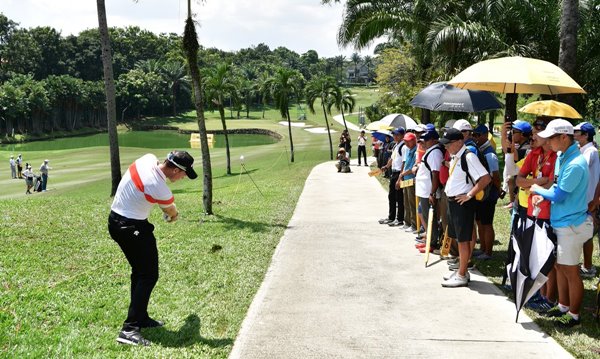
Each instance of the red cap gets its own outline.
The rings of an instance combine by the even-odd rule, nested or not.
[[[416,137],[414,133],[408,132],[410,133],[405,134],[403,139],[404,139],[405,143],[407,141],[416,140]]]

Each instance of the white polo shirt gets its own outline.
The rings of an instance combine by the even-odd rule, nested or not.
[[[111,210],[123,216],[131,219],[144,220],[148,218],[154,204],[158,204],[160,207],[165,208],[171,206],[174,202],[174,198],[172,193],[166,183],[166,177],[158,166],[159,163],[157,157],[152,154],[146,154],[134,162],[129,168],[121,180],[112,204]]]
[[[589,169],[588,185],[586,195],[586,199],[588,204],[593,199],[597,183],[600,179],[600,160],[597,149],[591,141],[579,149],[581,153],[585,159],[588,165]]]
[[[401,171],[402,167],[403,157],[403,155],[400,150],[400,147],[406,148],[406,146],[404,146],[404,141],[401,141],[401,142],[395,145],[393,149],[391,157],[392,161],[392,172],[396,172]]]
[[[443,158],[442,151],[439,150],[440,145],[436,144],[428,149],[423,156],[423,160],[419,163],[417,173],[415,179],[416,179],[415,192],[417,197],[424,198],[428,198],[432,190],[432,173],[427,168],[424,163],[425,159],[432,171],[439,171],[443,162]]]
[[[467,147],[463,145],[457,154],[452,157],[449,168],[449,177],[445,187],[445,192],[448,197],[455,197],[455,196],[468,193],[474,186],[469,179],[467,182],[467,174],[462,168],[460,159]],[[471,178],[476,182],[482,177],[489,174],[485,168],[481,163],[476,155],[472,153],[468,153],[466,156],[466,160]]]

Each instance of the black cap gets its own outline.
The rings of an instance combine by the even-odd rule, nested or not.
[[[177,167],[185,172],[188,178],[193,179],[197,178],[197,174],[194,169],[193,166],[194,159],[188,152],[184,151],[173,151],[167,156],[167,160],[173,164]]]
[[[464,139],[464,137],[460,130],[453,128],[449,128],[439,142],[443,145],[445,145],[451,142]]]

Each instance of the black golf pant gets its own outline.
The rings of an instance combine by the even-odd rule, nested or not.
[[[396,189],[395,185],[399,178],[400,172],[392,172],[390,179],[389,188],[388,199],[389,205],[389,209],[388,220],[394,220],[403,221],[404,215],[404,206],[403,193],[402,189]]]
[[[359,166],[361,163],[361,153],[364,159],[364,164],[367,165],[366,152],[366,146],[360,146],[359,144],[358,149],[358,160]]]
[[[131,267],[131,277],[130,302],[127,319],[124,321],[123,330],[129,330],[140,327],[140,323],[148,319],[149,317],[147,309],[150,296],[159,276],[158,255],[156,240],[153,234],[154,226],[146,220],[132,220],[111,212],[108,222],[108,227],[110,235],[118,244],[125,255]]]

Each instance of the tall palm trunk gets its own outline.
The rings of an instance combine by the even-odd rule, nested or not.
[[[578,0],[562,0],[560,26],[560,42],[558,66],[575,79],[576,78],[577,56],[576,57],[577,49],[578,13]],[[559,97],[562,101],[574,106],[577,101],[575,95],[563,95]]]
[[[116,114],[115,89],[110,40],[108,30],[105,5],[105,0],[97,0],[97,8],[101,41],[104,81],[106,98],[107,118],[111,171],[111,196],[114,196],[116,192],[121,179],[120,158],[117,131]]]
[[[288,122],[288,129],[290,144],[291,159],[290,160],[293,164],[294,160],[294,149],[292,137],[291,123],[289,111],[289,106],[288,109],[286,111],[286,115]]]
[[[322,102],[322,106],[325,118],[325,122],[327,127],[327,131],[329,140],[330,150],[330,159],[333,160],[333,144],[332,142],[330,128],[328,120],[327,115],[326,109],[324,103],[325,103],[325,99],[322,98],[321,100]]]
[[[194,98],[194,102],[197,118],[197,122],[199,130],[202,157],[203,175],[203,204],[206,214],[213,215],[212,204],[213,193],[212,188],[212,175],[210,155],[207,138],[203,106],[201,82],[201,78],[198,66],[198,54],[199,46],[195,27],[191,15],[191,0],[188,0],[188,17],[186,20],[183,43],[187,64],[191,75]]]
[[[226,123],[224,109],[224,107],[222,103],[222,98],[219,98],[219,103],[218,108],[223,129],[225,139],[226,149],[226,163],[227,175],[231,175],[231,168],[230,149],[228,137],[228,133]]]
[[[345,116],[343,108],[343,105],[340,110],[341,110],[341,112],[343,120],[344,126],[346,131],[348,131],[347,122],[346,124]]]
[[[172,104],[173,116],[176,116],[177,112],[176,98],[177,88],[175,84],[172,87],[172,92],[173,100]]]

